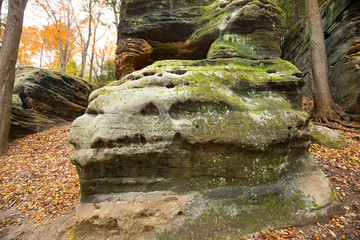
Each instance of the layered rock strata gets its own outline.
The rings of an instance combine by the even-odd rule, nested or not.
[[[224,14],[215,14],[207,24],[213,21],[219,35],[207,50],[206,59],[174,60],[159,61],[125,76],[121,79],[93,92],[89,98],[90,102],[85,114],[73,122],[69,140],[75,148],[72,160],[78,171],[81,189],[81,202],[78,206],[72,235],[73,239],[217,239],[238,238],[247,234],[273,227],[282,227],[300,225],[323,219],[332,214],[341,212],[342,208],[330,184],[307,150],[309,142],[308,115],[301,110],[300,90],[304,82],[299,76],[300,72],[290,63],[279,58],[279,44],[275,44],[275,39],[279,40],[281,27],[284,21],[282,13],[271,1],[239,1],[228,1],[199,1],[199,9],[219,11]],[[268,42],[257,40],[253,34],[263,35]],[[129,5],[123,4],[123,17],[126,13]],[[155,10],[166,1],[151,1],[157,3]],[[140,11],[145,16],[147,7]]]
[[[360,2],[356,0],[330,0],[321,7],[321,12],[329,66],[329,82],[332,96],[335,102],[339,104],[350,114],[357,114],[357,118],[360,120],[360,32]],[[308,71],[309,67],[308,56],[308,49],[309,33],[305,22],[301,22],[285,34],[285,38],[283,46],[283,57],[296,65],[304,74],[304,79],[308,79]],[[309,80],[302,91],[307,96],[312,96]]]
[[[12,112],[10,132],[10,138],[15,138],[22,137],[28,134],[38,132],[54,126],[60,124],[68,123],[85,113],[88,102],[88,96],[92,90],[92,86],[82,79],[58,72],[53,72],[45,69],[29,67],[17,69],[12,99]]]
[[[273,58],[281,55],[279,44],[280,35],[285,19],[283,12],[268,1],[254,1],[250,0],[234,1],[194,0],[176,1],[140,1],[122,0],[121,21],[118,28],[118,47],[116,51],[116,78],[120,79],[127,74],[140,69],[158,60],[171,59],[183,59],[192,60],[210,58],[233,57],[241,57],[253,59]]]

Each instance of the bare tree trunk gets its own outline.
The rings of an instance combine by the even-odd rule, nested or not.
[[[350,120],[349,116],[339,108],[335,104],[332,98],[328,81],[328,64],[326,51],[319,6],[317,0],[306,0],[305,3],[308,19],[310,38],[309,49],[310,77],[311,87],[315,103],[314,116],[317,121],[338,120],[342,118],[346,120]]]
[[[59,71],[64,72],[62,73],[66,73],[66,50],[65,46],[60,45],[59,48]]]
[[[121,0],[106,0],[107,4],[107,6],[108,6],[112,9],[114,16],[114,23],[116,28],[118,28],[120,15],[120,10]],[[276,1],[275,2],[276,4]]]
[[[95,31],[93,39],[93,42],[91,51],[90,62],[89,77],[88,82],[91,83],[92,83],[92,79],[94,66],[94,62],[95,48],[96,32],[97,31]]]
[[[92,79],[94,67],[95,47],[96,41],[99,39],[96,39],[97,32],[97,28],[99,23],[100,15],[101,15],[99,12],[96,18],[96,22],[94,24],[94,30],[92,43],[90,59],[89,79],[88,82],[91,83],[92,83]]]
[[[9,0],[8,18],[4,34],[3,45],[0,51],[0,124],[0,155],[3,155],[7,149],[7,144],[10,126],[12,105],[12,94],[15,78],[15,68],[17,57],[19,44],[22,31],[23,18],[27,0]]]
[[[294,7],[295,15],[294,13],[295,17],[295,22],[296,24],[299,20],[299,11],[298,0],[294,0]]]
[[[49,27],[49,22],[48,24],[45,31],[44,36],[42,40],[41,50],[40,55],[39,66],[41,69],[42,65],[42,62],[43,54],[45,43],[46,37]]]
[[[72,5],[71,0],[61,0],[57,1],[57,5],[58,9],[56,9],[50,0],[34,0],[46,13],[56,28],[57,34],[56,39],[57,37],[57,52],[59,59],[59,71],[66,72],[66,68],[71,56],[72,49],[69,42],[74,41],[70,38],[70,34],[72,27],[72,25],[75,20],[75,16]],[[66,36],[62,39],[61,33],[63,29]]]
[[[84,47],[81,51],[81,68],[79,73],[79,77],[82,78],[83,78],[84,74],[85,67],[86,63],[87,55],[86,47]]]
[[[91,29],[92,21],[92,6],[93,0],[87,0],[89,1],[88,4],[89,17],[88,28],[88,34],[87,39],[81,52],[82,57],[80,73],[79,72],[79,77],[83,78],[86,62],[88,49],[90,44],[90,40],[92,33],[92,27]]]

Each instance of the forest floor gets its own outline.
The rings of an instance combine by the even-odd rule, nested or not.
[[[78,178],[76,171],[70,160],[71,154],[73,150],[66,140],[71,125],[56,126],[48,130],[21,138],[10,142],[8,153],[0,158],[0,239],[24,239],[28,240],[39,239],[65,239],[69,236],[74,219],[75,207],[79,201],[80,197]],[[345,136],[349,142],[344,150],[337,150],[315,144],[310,145],[309,150],[333,185],[347,212],[343,215],[330,217],[326,222],[316,223],[305,227],[281,229],[275,229],[249,236],[245,239],[360,239],[360,123],[352,123],[353,127],[345,127],[333,124],[333,126],[342,128],[345,130],[334,130]]]

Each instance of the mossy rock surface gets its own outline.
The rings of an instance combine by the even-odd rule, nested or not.
[[[304,83],[299,70],[290,63],[280,59],[279,39],[284,20],[284,13],[271,0],[156,1],[124,0],[122,6],[122,22],[119,26],[120,35],[117,53],[118,74],[121,79],[93,92],[89,97],[90,102],[85,114],[74,121],[69,136],[69,141],[76,148],[71,159],[78,172],[82,199],[77,209],[73,235],[74,239],[236,239],[251,233],[275,227],[288,227],[325,219],[332,214],[342,212],[342,207],[332,187],[307,150],[310,140],[308,114],[302,110],[300,90]]]
[[[343,149],[347,146],[347,141],[345,137],[338,133],[337,133],[326,127],[318,126],[316,126],[311,132],[311,139],[313,143],[317,143],[331,148],[339,149]]]
[[[92,90],[92,86],[84,80],[77,77],[58,72],[51,71],[40,68],[26,67],[16,69],[16,74],[13,94],[12,99],[12,113],[10,133],[10,138],[16,138],[24,136],[28,134],[38,132],[56,125],[70,122],[84,113],[88,102],[87,98]]]
[[[281,32],[285,22],[285,16],[282,10],[269,0],[256,1],[246,0],[235,0],[231,1],[217,0],[185,2],[179,1],[158,1],[124,1],[122,18],[118,28],[119,32],[118,47],[116,53],[116,78],[119,79],[132,72],[145,67],[155,61],[169,59],[193,60],[209,58],[221,58],[240,57],[254,59],[279,58],[281,54],[279,43]]]
[[[131,239],[190,239],[220,239],[228,236],[235,237],[273,227],[286,227],[323,219],[330,213],[341,212],[341,207],[331,186],[307,151],[309,142],[308,115],[302,111],[299,92],[303,82],[298,76],[298,70],[291,64],[280,59],[256,60],[233,58],[229,59],[193,60],[174,60],[160,61],[93,92],[89,97],[90,102],[85,114],[73,122],[69,140],[76,148],[72,158],[79,174],[82,198],[74,228],[75,239],[103,237],[109,232],[112,237],[125,236]],[[263,222],[253,216],[259,214],[265,214]],[[136,201],[139,208],[127,208]],[[217,230],[213,229],[215,222],[219,223]],[[160,196],[166,199],[156,200]]]

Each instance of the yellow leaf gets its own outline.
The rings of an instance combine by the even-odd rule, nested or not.
[[[328,229],[329,233],[336,239],[337,238],[336,235],[332,230]]]

